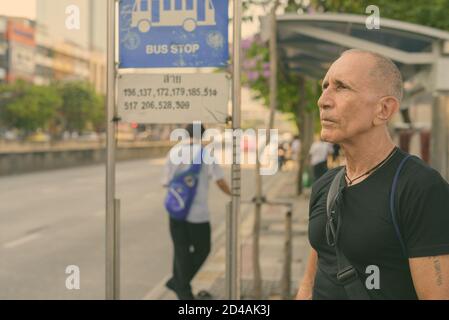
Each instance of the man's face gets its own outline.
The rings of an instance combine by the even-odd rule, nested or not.
[[[323,90],[321,96],[318,101],[318,105],[320,109],[320,118],[322,127],[321,134],[321,138],[326,141],[334,143],[340,143],[352,139],[357,136],[367,132],[373,128],[373,120],[375,116],[376,107],[382,94],[380,86],[373,78],[370,73],[374,65],[374,60],[370,55],[359,53],[347,53],[334,62],[328,71],[323,81]]]

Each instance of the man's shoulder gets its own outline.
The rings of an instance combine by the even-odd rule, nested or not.
[[[426,164],[423,160],[416,156],[411,156],[404,165],[401,173],[400,180],[403,187],[409,189],[411,188],[417,190],[421,189],[424,190],[428,188],[437,184],[448,187],[448,183],[446,182],[438,171]]]

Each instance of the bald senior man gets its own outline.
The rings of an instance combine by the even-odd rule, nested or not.
[[[403,84],[400,72],[392,61],[378,54],[354,49],[346,51],[332,64],[322,83],[322,93],[318,103],[322,128],[320,138],[331,143],[338,143],[344,151],[347,165],[329,171],[314,183],[310,200],[309,221],[309,240],[312,248],[303,279],[300,283],[297,300],[348,299],[449,299],[449,185],[436,170],[432,169],[417,157],[409,155],[396,147],[387,130],[387,123],[399,109],[403,93]]]

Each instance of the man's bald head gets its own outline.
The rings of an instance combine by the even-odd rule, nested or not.
[[[396,97],[400,103],[403,97],[403,81],[402,76],[399,70],[392,60],[377,53],[365,50],[357,49],[351,49],[343,52],[341,56],[349,54],[358,54],[367,55],[374,60],[373,66],[371,67],[370,74],[375,82],[381,85],[382,89],[385,90],[384,95],[390,95]]]

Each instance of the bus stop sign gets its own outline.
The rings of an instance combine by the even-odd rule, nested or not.
[[[119,5],[119,68],[163,68],[172,67],[176,68],[193,67],[226,67],[228,62],[228,0],[120,0]]]

